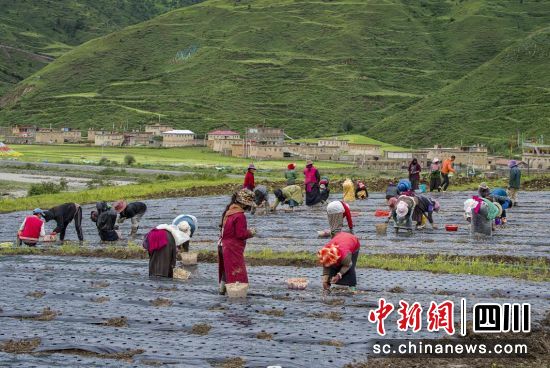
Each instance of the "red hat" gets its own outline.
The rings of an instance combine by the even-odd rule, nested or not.
[[[337,263],[339,258],[338,245],[333,243],[331,244],[326,244],[323,248],[319,250],[317,255],[319,260],[319,263],[323,265],[324,267],[328,267],[332,266]]]
[[[287,168],[290,170],[296,169],[294,168],[296,167],[294,163],[290,163],[291,164],[288,164]]]

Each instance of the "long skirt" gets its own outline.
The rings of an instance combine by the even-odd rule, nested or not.
[[[317,184],[313,184],[309,192],[306,192],[306,205],[311,206],[315,205],[321,202],[321,198],[320,189],[318,185]]]
[[[357,283],[356,274],[356,265],[359,253],[359,250],[352,254],[352,265],[350,269],[343,275],[341,280],[336,283],[337,285],[350,286],[355,287]],[[341,267],[331,267],[329,275],[329,281],[333,277],[340,271]]]
[[[219,282],[224,281],[226,284],[238,282],[243,283],[248,283],[248,279],[246,266],[244,256],[244,248],[240,249],[236,247],[226,246],[218,246]]]

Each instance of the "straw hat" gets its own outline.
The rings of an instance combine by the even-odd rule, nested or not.
[[[248,166],[248,170],[256,170],[256,168],[254,164],[252,163]]]
[[[307,160],[306,162],[306,166],[313,165],[313,161],[311,160]]]
[[[123,212],[126,208],[127,206],[127,202],[123,200],[116,201],[113,205],[114,210],[118,213],[119,213]]]
[[[198,222],[196,217],[192,215],[183,214],[178,216],[173,220],[172,224],[178,226],[183,222],[187,223],[190,229],[190,234],[188,235],[192,236],[198,228]],[[180,231],[184,231],[182,230],[180,229]]]
[[[434,157],[432,161],[434,163],[438,163],[439,161],[439,159],[435,157]]]
[[[325,246],[318,251],[318,257],[320,264],[325,267],[329,267],[337,263],[339,258],[338,245],[333,243]]]
[[[388,200],[388,206],[393,209],[393,207],[394,209],[396,205],[398,201],[399,200],[395,197],[393,197]]]

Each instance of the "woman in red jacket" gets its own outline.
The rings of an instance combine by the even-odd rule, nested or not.
[[[360,248],[360,244],[358,238],[351,234],[344,232],[340,232],[333,237],[330,242],[325,245],[318,253],[319,262],[323,265],[323,289],[330,290],[331,284],[335,284],[349,286],[351,291],[355,292],[357,283],[355,270]]]
[[[222,217],[221,230],[221,237],[218,248],[219,279],[220,289],[220,294],[225,294],[226,290],[225,286],[226,284],[238,282],[243,283],[248,283],[247,271],[244,256],[244,252],[246,245],[246,240],[254,236],[256,232],[255,229],[248,229],[246,217],[244,212],[249,210],[256,205],[254,202],[255,197],[253,192],[247,189],[242,189],[233,195],[231,202],[227,207]]]
[[[20,246],[22,242],[29,246],[36,246],[40,239],[45,236],[44,221],[40,218],[43,213],[42,209],[36,208],[31,216],[27,216],[21,225],[18,232],[17,237],[16,245]]]
[[[244,183],[243,184],[243,188],[250,190],[250,191],[254,191],[255,187],[254,173],[256,169],[254,165],[255,164],[250,164],[245,175]]]

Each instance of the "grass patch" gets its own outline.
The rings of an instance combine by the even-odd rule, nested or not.
[[[128,321],[126,317],[124,316],[120,316],[122,317],[116,317],[106,320],[101,324],[105,326],[116,327],[128,327]]]
[[[323,319],[329,319],[335,321],[340,321],[343,319],[341,313],[340,313],[332,311],[330,312],[316,312],[308,315],[309,317]]]
[[[194,180],[191,178],[182,179],[178,180],[120,186],[112,186],[86,190],[78,192],[74,192],[53,194],[45,194],[29,197],[17,199],[8,199],[0,200],[0,213],[22,210],[26,210],[37,207],[48,208],[52,207],[60,203],[73,202],[82,204],[93,203],[99,200],[112,201],[122,198],[129,200],[175,196],[182,196],[203,195],[208,194],[208,189],[216,188],[221,192],[230,193],[234,185],[241,182],[241,179],[228,178],[224,178],[212,180]]]
[[[46,295],[46,292],[42,291],[33,291],[35,292],[30,292],[25,296],[30,297],[37,299],[39,299]]]
[[[256,336],[257,339],[267,340],[271,340],[273,336],[272,334],[266,332],[266,331],[262,331],[256,334]]]
[[[36,316],[24,317],[22,318],[25,319],[40,321],[50,321],[56,318],[60,313],[54,310],[50,309],[50,307],[45,307],[40,314]]]
[[[170,300],[165,298],[160,297],[150,301],[151,305],[152,305],[156,307],[167,307],[172,305],[174,303]]]
[[[28,339],[10,340],[1,344],[0,345],[0,351],[8,353],[18,354],[29,353],[31,352],[39,346],[41,342],[41,338],[31,338],[33,339]]]

